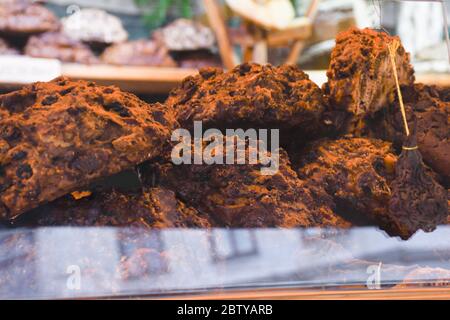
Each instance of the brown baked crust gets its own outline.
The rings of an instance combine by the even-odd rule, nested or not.
[[[391,37],[385,33],[366,28],[361,30],[352,28],[339,34],[336,39],[336,45],[332,52],[330,65],[327,72],[328,82],[322,87],[330,100],[330,104],[333,109],[344,110],[356,116],[362,116],[374,113],[382,108],[388,103],[393,101],[395,97],[395,79],[392,72],[392,68],[387,45],[399,37]],[[412,85],[414,81],[414,71],[410,63],[409,53],[400,45],[396,52],[395,58],[400,85]]]
[[[195,209],[187,206],[176,198],[174,192],[163,188],[158,187],[146,189],[141,192],[128,193],[112,190],[94,193],[88,197],[76,200],[71,195],[67,195],[46,205],[31,211],[23,216],[15,226],[20,227],[65,226],[105,226],[151,228],[210,228],[211,224],[206,217],[202,217]]]
[[[419,176],[417,167],[411,176],[411,170],[398,165],[398,159],[392,152],[391,144],[382,140],[363,138],[343,138],[336,140],[324,140],[313,143],[309,152],[304,156],[299,168],[299,177],[323,187],[335,202],[337,212],[352,223],[356,224],[360,223],[375,224],[392,236],[398,236],[403,239],[407,239],[420,229],[428,232],[432,230],[438,225],[443,223],[443,218],[446,214],[447,209],[442,209],[446,202],[441,200],[444,196],[443,189],[435,181],[432,172],[422,164],[420,183],[427,185],[427,191],[417,195],[417,182],[413,178]],[[418,202],[429,196],[434,197],[432,201]],[[415,210],[420,206],[421,210]]]
[[[262,66],[257,64],[244,63],[227,72],[213,68],[201,69],[199,75],[186,78],[178,88],[171,92],[166,104],[176,109],[178,121],[185,128],[191,128],[194,121],[199,120],[203,122],[204,127],[229,128],[243,127],[260,128],[280,128],[288,130],[293,128],[302,129],[306,132],[316,131],[324,106],[320,88],[311,81],[305,73],[295,66],[284,66],[276,67],[269,65]]]
[[[416,84],[413,86],[402,88],[403,96],[407,112],[408,123],[411,128],[416,127],[418,145],[424,161],[428,165],[441,176],[442,183],[448,187],[450,184],[450,95],[450,90],[437,87],[420,84]],[[371,135],[393,142],[395,147],[400,149],[405,139],[404,127],[399,104],[397,99],[393,104],[388,107],[386,111],[383,110],[369,125]]]
[[[351,227],[349,223],[333,212],[333,203],[331,198],[320,188],[299,179],[295,171],[291,169],[289,160],[286,152],[280,149],[279,160],[279,170],[273,175],[262,175],[260,164],[232,165],[228,164],[196,165],[177,165],[170,164],[155,165],[154,172],[162,185],[175,191],[181,200],[194,207],[200,212],[211,217],[219,227],[245,228],[272,227],[292,228],[297,227],[329,227],[346,228]]]
[[[445,223],[448,215],[448,197],[447,190],[436,182],[432,175],[428,173],[419,150],[403,150],[396,165],[396,177],[391,186],[392,194],[389,204],[389,216],[392,222],[392,227],[403,239],[407,239],[420,229],[426,232],[431,232],[435,230],[437,226]],[[404,147],[413,148],[417,146],[416,134],[412,131],[410,136],[405,141]]]
[[[343,138],[336,140],[324,140],[313,143],[300,162],[298,171],[299,177],[323,188],[334,200],[337,212],[354,223],[358,222],[364,224],[379,224],[382,228],[387,229],[389,225],[387,216],[388,204],[391,195],[390,184],[394,177],[394,165],[397,158],[392,152],[390,143],[375,139],[355,138]],[[384,165],[389,163],[391,167]]]
[[[0,96],[0,218],[11,219],[26,211],[46,202],[51,201],[90,183],[99,177],[108,176],[145,161],[161,155],[176,123],[172,112],[160,104],[149,105],[131,94],[122,92],[115,87],[100,87],[91,82],[80,81],[74,82],[63,77],[47,83],[35,83],[15,92]]]
[[[106,49],[101,57],[102,61],[109,64],[122,65],[147,66],[168,67],[176,67],[176,63],[171,57],[166,47],[155,41],[147,40],[135,40],[137,41],[132,41],[116,44]]]
[[[57,30],[60,26],[58,19],[50,10],[39,4],[33,3],[30,1],[16,1],[14,2],[7,2],[0,5],[0,32],[9,35],[28,35]]]
[[[39,35],[32,36],[28,41],[23,52],[29,56],[43,58],[49,58],[58,59],[64,62],[73,62],[85,64],[90,64],[97,63],[98,60],[90,48],[86,45],[76,40],[71,39],[70,37],[60,32],[50,32]]]

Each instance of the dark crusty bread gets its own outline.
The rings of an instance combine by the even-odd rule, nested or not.
[[[419,84],[415,85],[402,88],[408,122],[410,128],[416,128],[418,146],[423,157],[424,162],[440,175],[443,184],[450,187],[450,89],[445,89],[434,86]],[[385,110],[381,111],[377,116],[370,124],[370,134],[379,138],[393,142],[396,148],[400,149],[405,139],[404,126],[399,104],[397,100]]]
[[[425,167],[427,186],[434,197],[433,201],[424,202],[420,205],[422,210],[418,213],[407,215],[404,210],[392,210],[390,203],[395,197],[395,186],[404,181],[404,177],[398,175],[402,173],[397,164],[398,158],[392,152],[391,144],[382,140],[363,138],[342,138],[338,140],[326,140],[314,142],[309,151],[303,156],[299,171],[299,177],[317,185],[322,186],[335,202],[338,213],[351,222],[362,221],[366,220],[365,224],[375,224],[392,236],[399,236],[403,239],[407,239],[420,229],[429,232],[442,222],[447,213],[446,205],[447,197],[443,189],[434,181],[434,175],[429,168]],[[413,203],[418,199],[422,199],[424,192],[420,196],[412,192],[413,198],[400,199],[402,203]],[[436,203],[440,206],[438,210],[427,208],[426,203]],[[407,187],[411,189],[415,188],[414,183],[409,183]],[[420,170],[416,168],[416,173]],[[445,201],[441,201],[444,196]]]
[[[262,164],[235,164],[189,165],[155,164],[152,172],[156,172],[156,180],[160,180],[160,184],[175,191],[182,201],[194,207],[200,212],[212,218],[219,227],[243,228],[274,227],[292,228],[299,227],[325,227],[347,228],[352,225],[333,212],[334,205],[331,197],[318,186],[299,179],[295,171],[291,168],[289,158],[285,151],[281,149],[279,155],[279,169],[272,175],[262,175],[261,170]],[[254,151],[253,147],[249,145],[247,149],[249,153]],[[224,153],[218,152],[225,160],[225,155],[230,149]]]
[[[62,196],[92,182],[97,178],[111,175],[150,159],[160,156],[170,138],[171,132],[176,123],[171,112],[160,104],[149,105],[132,94],[122,92],[115,87],[100,87],[91,82],[80,81],[74,82],[63,77],[47,83],[35,83],[15,92],[0,96],[0,218],[11,219],[34,207]]]
[[[356,116],[362,116],[375,113],[395,98],[395,82],[389,53],[388,44],[399,37],[392,37],[383,32],[378,32],[369,28],[361,30],[354,28],[339,34],[336,39],[336,45],[331,54],[331,62],[327,73],[328,81],[324,86],[324,91],[330,99],[330,106],[334,109],[344,110]],[[400,45],[396,52],[395,58],[400,85],[411,85],[414,81],[414,71],[410,63],[409,53]]]
[[[42,226],[105,226],[151,228],[175,228],[179,227],[194,228],[207,228],[211,226],[206,216],[202,216],[193,208],[189,207],[177,199],[174,192],[160,187],[147,189],[137,192],[125,192],[114,190],[95,192],[90,196],[77,200],[70,195],[61,198],[27,213],[16,226],[20,227],[27,226],[35,227]]]
[[[357,138],[343,138],[336,140],[325,139],[314,142],[304,153],[298,165],[299,177],[322,187],[333,199],[337,206],[338,212],[353,221],[361,221],[371,224],[377,223],[384,227],[388,226],[387,221],[388,204],[391,194],[390,185],[394,177],[394,166],[397,158],[393,153],[390,143],[375,139]]]
[[[276,67],[269,65],[262,66],[257,64],[244,63],[227,72],[214,68],[207,68],[200,70],[200,75],[186,78],[179,87],[172,92],[166,102],[169,106],[173,106],[177,114],[177,118],[183,127],[190,128],[195,120],[202,120],[204,127],[219,127],[234,128],[238,127],[265,128],[274,127],[287,130],[294,128],[302,129],[308,133],[316,130],[324,107],[321,89],[309,79],[307,75],[296,66],[284,66]]]

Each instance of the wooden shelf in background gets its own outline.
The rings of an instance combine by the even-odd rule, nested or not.
[[[188,76],[197,74],[199,70],[193,69],[150,67],[124,66],[100,65],[64,64],[60,64],[60,74],[75,79],[80,79],[93,81],[101,85],[115,85],[123,90],[138,94],[157,95],[166,95],[174,88],[179,85],[184,78]],[[450,87],[450,74],[428,73],[418,73],[416,76],[416,82],[432,85],[433,84],[443,86]],[[20,83],[5,81],[0,79],[0,91],[10,91],[15,90],[28,83],[27,77],[22,76],[16,80],[21,80]],[[310,78],[320,86],[327,81],[325,70],[317,70],[311,71],[305,70],[310,76]],[[37,76],[45,78],[51,76],[38,73]],[[20,59],[17,63],[21,63]],[[45,79],[40,81],[46,81]]]
[[[140,94],[167,94],[181,82],[185,77],[197,74],[198,70],[192,69],[152,67],[115,66],[105,65],[96,65],[62,64],[62,75],[67,76],[73,79],[80,79],[94,81],[100,85],[115,85],[121,88],[122,90]]]
[[[54,59],[42,59],[23,56],[0,56],[0,91],[5,92],[18,89],[27,84],[37,81],[48,81],[60,75],[76,80],[82,79],[83,80],[94,81],[100,85],[115,85],[119,87],[123,90],[139,94],[167,94],[181,82],[186,77],[190,75],[194,75],[199,72],[195,69],[152,67],[128,66],[71,64],[62,63]]]
[[[418,83],[422,83],[430,85],[436,85],[446,87],[450,87],[450,74],[446,73],[419,73],[417,74],[416,75],[416,82]]]

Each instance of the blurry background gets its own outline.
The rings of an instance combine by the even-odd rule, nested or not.
[[[407,51],[411,52],[414,65],[420,81],[450,86],[450,75],[449,55],[445,40],[443,6],[440,1],[356,0],[49,0],[36,2],[40,6],[44,6],[65,23],[59,33],[64,33],[64,37],[39,33],[27,34],[28,42],[18,42],[0,27],[0,54],[9,55],[13,52],[30,57],[56,59],[62,62],[60,73],[75,78],[94,80],[102,84],[118,84],[122,89],[144,94],[165,94],[185,77],[206,66],[222,66],[228,69],[243,61],[268,62],[278,65],[284,63],[298,64],[302,69],[310,71],[311,78],[320,85],[324,80],[335,38],[338,33],[353,26],[379,28],[400,36]],[[29,83],[32,77],[8,81],[8,73],[14,65],[13,60],[7,60],[8,70],[0,68],[0,90],[5,91],[9,85],[19,82]],[[93,8],[98,9],[120,20],[112,21],[105,18],[80,18],[78,12]],[[0,7],[16,2],[24,3],[32,0],[0,0]],[[450,14],[450,0],[445,0],[448,18]],[[1,43],[3,35],[7,41],[7,50]],[[51,77],[42,75],[39,79],[46,80]],[[75,17],[81,19],[77,28]],[[26,65],[22,60],[19,64],[22,68]],[[21,69],[19,73],[32,74]]]
[[[400,35],[406,49],[412,53],[415,60],[420,61],[435,61],[448,59],[444,39],[444,26],[442,16],[442,7],[440,3],[435,1],[351,0],[321,0],[314,23],[313,35],[309,41],[304,53],[299,59],[299,63],[305,68],[326,69],[335,34],[353,25],[360,27],[377,27],[381,25],[392,33]],[[201,0],[49,0],[47,5],[60,16],[66,15],[66,7],[75,4],[81,7],[97,7],[113,13],[119,16],[130,35],[130,40],[149,36],[149,32],[180,17],[199,19],[205,21],[205,11]],[[309,5],[312,0],[291,0],[298,16],[304,15]],[[446,65],[439,66],[435,62],[420,67],[426,69],[445,69]],[[281,54],[274,51],[271,62],[277,64],[281,62]],[[232,26],[236,26],[240,23],[239,19],[235,18],[228,12],[230,20],[227,22]],[[447,13],[450,17],[450,6],[447,0]],[[216,0],[221,5],[225,6],[225,0]]]

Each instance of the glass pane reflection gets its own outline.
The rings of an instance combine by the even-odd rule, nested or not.
[[[450,277],[450,228],[443,226],[431,234],[419,233],[407,242],[388,237],[378,230],[370,228],[358,228],[346,230],[300,229],[290,230],[276,229],[228,230],[223,229],[205,230],[182,229],[149,231],[138,229],[104,228],[43,228],[31,230],[0,230],[0,298],[47,298],[152,295],[164,295],[233,288],[290,287],[304,288],[317,287],[324,289],[355,285],[365,290],[373,285],[385,288],[402,285],[406,278],[418,285],[448,285]]]

